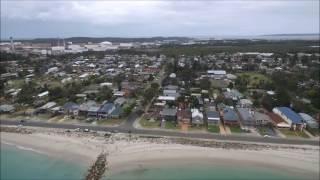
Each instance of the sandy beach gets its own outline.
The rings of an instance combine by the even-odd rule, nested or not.
[[[270,145],[271,148],[255,150],[239,149],[230,149],[195,146],[171,143],[165,139],[151,140],[145,138],[129,137],[126,135],[117,134],[107,138],[102,135],[100,136],[81,133],[70,132],[66,133],[62,131],[45,129],[47,130],[35,130],[30,134],[25,134],[6,132],[1,132],[1,143],[8,144],[31,149],[39,153],[44,153],[48,155],[73,161],[80,161],[89,165],[93,162],[100,152],[108,152],[109,171],[116,172],[131,169],[162,165],[173,165],[178,164],[183,165],[212,164],[216,163],[228,165],[241,166],[257,166],[272,169],[282,170],[285,173],[293,173],[310,176],[316,179],[319,177],[319,147],[311,146]]]

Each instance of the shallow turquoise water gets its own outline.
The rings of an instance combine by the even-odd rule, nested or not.
[[[108,180],[112,180],[121,179],[126,180],[130,179],[135,180],[137,179],[142,180],[148,180],[153,179],[158,180],[163,180],[167,179],[172,180],[225,180],[255,180],[259,179],[264,180],[292,180],[309,179],[305,177],[292,176],[278,172],[272,172],[271,170],[258,168],[248,167],[230,167],[218,166],[214,166],[198,167],[161,167],[149,169],[132,170],[114,174],[108,175],[104,178]]]
[[[30,151],[26,150],[22,150],[17,148],[1,144],[1,168],[0,179],[3,180],[54,180],[62,179],[68,180],[79,179],[83,179],[85,173],[87,169],[84,165],[52,158],[45,155]]]
[[[237,166],[233,164],[229,165],[214,164],[214,165],[183,165],[168,165],[164,166],[153,166],[149,168],[148,167],[132,170],[124,171],[117,173],[105,174],[103,179],[110,180],[122,179],[125,180],[176,180],[212,180],[216,179],[221,180],[232,180],[236,179],[245,180],[254,180],[258,179],[267,180],[290,180],[311,179],[308,177],[302,177],[291,175],[287,172],[273,171],[269,169],[260,167]],[[1,165],[0,180],[69,180],[84,179],[88,166],[85,165],[53,158],[48,156],[31,151],[19,149],[18,148],[1,144]]]

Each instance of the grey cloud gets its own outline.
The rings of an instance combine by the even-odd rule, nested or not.
[[[132,35],[136,36],[169,35],[188,35],[192,36],[203,35],[248,35],[280,33],[319,33],[319,1],[204,1],[170,1],[165,1],[56,1],[26,1],[1,1],[1,37],[16,36],[20,37],[23,36],[71,36],[75,35],[88,36],[128,36]]]

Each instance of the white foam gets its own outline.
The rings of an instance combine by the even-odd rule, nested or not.
[[[6,145],[13,146],[19,149],[33,152],[41,154],[46,154],[45,152],[41,151],[28,147],[27,147],[13,143],[2,140],[1,143],[5,144]]]

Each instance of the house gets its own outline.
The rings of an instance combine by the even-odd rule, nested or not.
[[[163,86],[164,90],[177,90],[180,88],[178,86],[172,85],[168,85],[164,87]]]
[[[79,108],[80,106],[77,104],[72,102],[68,102],[64,104],[61,109],[62,109],[63,112],[69,115],[69,114],[76,115],[78,114]]]
[[[39,112],[43,112],[42,113],[46,112],[46,111],[51,109],[56,106],[56,103],[54,102],[49,102],[39,108]]]
[[[299,114],[303,120],[304,123],[306,123],[306,126],[311,129],[319,129],[319,125],[317,121],[316,123],[316,120],[309,115],[304,113],[299,113]]]
[[[242,123],[242,125],[247,126],[255,126],[255,121],[253,117],[253,111],[251,109],[247,108],[238,108],[237,110],[239,114],[240,119]]]
[[[272,123],[272,121],[270,117],[266,114],[265,113],[256,111],[257,112],[254,112],[253,116],[255,120],[255,124],[258,126],[264,126]]]
[[[287,107],[274,107],[272,111],[276,114],[280,116],[283,120],[287,122],[293,130],[297,130],[295,129],[299,128],[297,129],[302,130],[304,126],[303,123],[303,119],[295,112],[289,108]]]
[[[176,109],[170,108],[164,108],[160,113],[161,117],[166,120],[169,121],[176,121],[177,111]]]
[[[268,115],[272,121],[271,122],[275,127],[280,128],[290,128],[290,125],[285,121],[278,115],[274,113],[270,112],[269,111]]]
[[[122,106],[127,100],[126,99],[122,97],[117,97],[119,98],[115,99],[114,104],[117,106]]]
[[[239,107],[244,108],[251,108],[253,104],[251,100],[247,99],[240,99],[239,103],[238,104]]]
[[[92,117],[98,117],[98,113],[100,108],[99,106],[90,106],[87,113],[87,116]]]
[[[238,90],[232,89],[233,90],[229,90],[225,92],[223,92],[224,97],[227,99],[231,99],[235,101],[237,101],[243,98],[243,96]]]
[[[4,105],[0,105],[0,113],[13,113],[15,111],[15,107],[13,105],[3,104]]]
[[[210,110],[206,112],[207,117],[207,121],[208,125],[218,125],[220,121],[220,116],[219,112],[212,110]]]
[[[112,103],[106,103],[100,107],[98,111],[98,116],[104,118],[108,117],[115,108],[114,104]]]
[[[37,95],[38,98],[43,98],[49,95],[49,91],[45,91]]]
[[[222,70],[208,70],[207,72],[207,76],[211,78],[218,79],[222,79],[226,77],[226,71]]]
[[[123,91],[116,91],[116,93],[115,91],[113,95],[118,97],[122,97],[125,96],[125,92]]]
[[[167,89],[163,90],[163,95],[166,96],[178,98],[180,95],[179,91],[178,93],[177,90],[165,90]]]
[[[97,107],[97,103],[94,101],[90,100],[80,105],[79,109],[79,113],[77,113],[81,116],[87,116],[88,112],[90,107]]]
[[[185,124],[189,125],[190,124],[192,115],[190,109],[179,109],[177,112],[177,119],[180,126]]]
[[[235,110],[229,107],[225,107],[220,113],[223,118],[223,121],[225,125],[239,125],[239,118]]]
[[[198,110],[200,109],[191,109],[192,117],[192,124],[195,125],[203,125],[204,123],[203,117],[203,113]]]
[[[176,97],[172,96],[159,96],[157,99],[157,100],[162,101],[175,101],[176,99]]]
[[[207,105],[207,109],[211,111],[215,111],[216,109],[216,104],[212,101],[210,102],[208,102]]]
[[[110,117],[113,118],[121,118],[121,117],[123,113],[123,109],[122,108],[118,106],[117,108],[116,106],[110,114]]]

